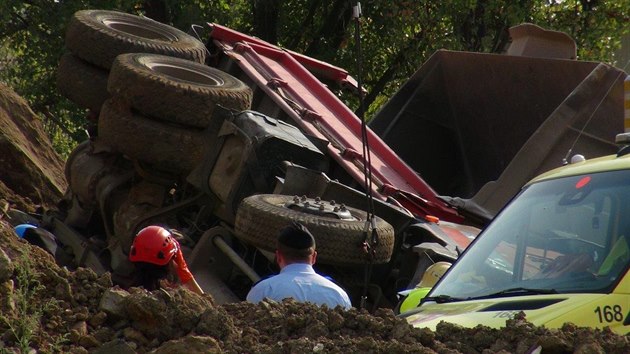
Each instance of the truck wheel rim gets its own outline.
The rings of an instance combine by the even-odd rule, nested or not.
[[[156,26],[154,26],[150,23],[144,22],[140,24],[128,21],[117,19],[103,19],[102,22],[107,27],[117,31],[133,35],[138,37],[156,40],[162,40],[166,42],[175,42],[179,39],[175,35]]]
[[[177,79],[204,85],[213,86],[223,86],[225,83],[223,79],[211,72],[204,72],[192,67],[187,67],[156,62],[144,62],[143,64],[151,70],[158,73]]]
[[[314,199],[310,198],[295,196],[292,200],[285,203],[284,207],[294,210],[314,215],[324,216],[341,220],[359,220],[346,208],[344,204],[337,204],[334,200],[328,201],[323,201],[318,197]]]

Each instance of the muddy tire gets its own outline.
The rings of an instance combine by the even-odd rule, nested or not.
[[[154,53],[178,57],[201,63],[205,61],[206,48],[204,44],[195,38],[173,27],[147,18],[120,12],[103,10],[82,10],[76,12],[69,22],[65,37],[65,46],[74,54],[82,59],[98,66],[109,70],[116,56],[125,53]]]
[[[121,98],[144,115],[166,121],[194,127],[204,128],[208,126],[217,105],[240,111],[251,108],[252,90],[241,81],[229,74],[214,68],[187,60],[160,55],[140,53],[118,55],[111,69],[108,84],[108,89],[111,95]]]
[[[86,173],[85,166],[92,164],[92,166],[97,166],[96,170],[102,171],[105,170],[103,165],[98,164],[104,160],[95,158],[91,155],[93,148],[91,140],[87,140],[77,145],[69,155],[64,170],[64,174],[69,188],[72,193],[82,205],[88,206],[92,206],[96,200],[94,187],[92,177],[94,175],[98,175],[98,173]],[[96,163],[89,160],[98,161]]]
[[[204,142],[204,136],[201,130],[188,129],[163,123],[132,113],[130,107],[120,101],[113,99],[107,99],[103,105],[99,117],[98,127],[100,140],[115,150],[125,155],[132,160],[137,160],[149,164],[153,167],[174,174],[189,173],[202,157]]]
[[[76,160],[89,153],[92,149],[92,142],[89,140],[85,140],[74,147],[74,148],[69,154],[64,167],[64,175],[71,188],[72,170],[72,166]]]
[[[109,96],[107,91],[108,71],[93,65],[69,53],[65,53],[61,58],[57,67],[56,82],[58,90],[61,94],[81,107],[90,109],[95,112],[99,112],[102,104]]]
[[[275,194],[262,194],[248,197],[242,201],[237,211],[235,226],[236,237],[249,244],[267,251],[274,251],[278,232],[293,220],[300,222],[308,228],[316,239],[317,254],[317,262],[324,264],[343,265],[364,264],[369,261],[367,256],[361,247],[365,237],[363,231],[365,225],[366,213],[360,210],[346,207],[353,219],[345,220],[293,209],[292,201],[295,197]],[[393,253],[394,233],[393,227],[382,219],[376,217],[376,224],[379,242],[375,247],[373,263],[387,263]],[[312,199],[307,199],[311,205],[318,202]]]

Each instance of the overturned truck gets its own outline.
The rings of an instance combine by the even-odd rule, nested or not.
[[[374,118],[371,130],[331,91],[335,87],[359,91],[355,80],[344,70],[215,24],[208,24],[207,44],[180,31],[150,19],[112,11],[88,10],[76,12],[68,26],[65,43],[68,51],[59,61],[58,88],[63,95],[89,110],[93,119],[92,137],[77,146],[67,160],[65,173],[70,187],[58,209],[47,211],[38,222],[57,237],[56,259],[64,265],[90,267],[98,273],[111,272],[114,282],[127,286],[135,273],[127,255],[135,233],[146,225],[160,224],[176,230],[190,267],[203,289],[221,303],[243,300],[252,283],[276,271],[273,257],[275,233],[290,220],[299,220],[313,232],[318,244],[317,270],[332,277],[347,290],[354,305],[370,309],[396,306],[398,292],[416,285],[427,267],[437,261],[454,261],[499,208],[523,183],[518,179],[504,177],[509,173],[525,179],[562,162],[540,154],[569,150],[598,156],[615,150],[614,135],[623,129],[622,82],[619,70],[594,63],[572,60],[440,51],[433,56]],[[466,92],[480,82],[466,77],[471,73],[484,78],[485,92]],[[520,83],[519,92],[510,92],[505,76]],[[553,126],[555,137],[544,137],[546,126]],[[430,176],[431,185],[420,176]],[[369,146],[370,158],[363,156]]]

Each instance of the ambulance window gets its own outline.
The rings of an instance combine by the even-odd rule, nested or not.
[[[611,215],[613,215],[613,201],[616,197],[608,195],[606,191],[594,190],[578,202],[571,204],[555,200],[551,200],[536,206],[532,210],[530,233],[526,247],[524,260],[522,264],[522,279],[534,278],[546,269],[553,261],[560,262],[560,257],[582,258],[584,262],[583,267],[588,268],[586,263],[593,263],[590,267],[600,262],[605,254],[607,243],[611,229]]]
[[[488,225],[432,291],[430,296],[445,295],[462,298],[484,296],[508,289],[547,289],[557,292],[606,292],[611,290],[630,265],[630,171],[621,170],[542,181],[527,187]]]

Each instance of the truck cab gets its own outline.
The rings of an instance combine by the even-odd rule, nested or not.
[[[522,312],[527,320],[535,325],[556,329],[569,321],[575,325],[601,328],[608,327],[616,333],[625,334],[630,332],[630,220],[627,216],[630,212],[630,134],[626,133],[617,135],[616,142],[623,145],[617,154],[593,159],[588,161],[581,157],[575,158],[572,163],[540,175],[525,185],[520,192],[479,235],[415,309],[400,314],[415,327],[428,327],[434,329],[439,322],[446,321],[468,327],[484,324],[494,328],[504,326],[507,320]]]

